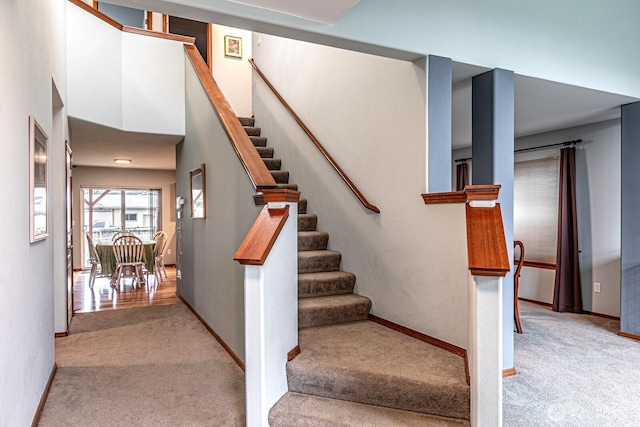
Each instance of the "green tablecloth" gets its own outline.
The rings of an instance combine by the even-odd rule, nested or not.
[[[116,270],[116,262],[112,244],[96,244],[95,247],[100,261],[102,274],[111,276]],[[143,261],[148,271],[153,272],[154,262],[154,252],[155,242],[144,242],[144,250]]]

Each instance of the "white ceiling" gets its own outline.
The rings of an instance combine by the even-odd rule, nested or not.
[[[152,169],[175,170],[176,166],[175,145],[184,138],[179,135],[165,135],[127,132],[107,127],[70,117],[69,122],[72,144],[74,165],[79,166],[110,167],[145,169]],[[132,160],[131,164],[117,164],[113,161],[117,158],[123,158]]]
[[[320,1],[316,0],[230,0],[233,2],[259,7],[265,9],[281,12],[318,22],[330,24],[335,23],[353,7],[360,0],[324,0]]]

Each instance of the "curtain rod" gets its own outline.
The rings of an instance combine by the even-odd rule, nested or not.
[[[563,146],[564,147],[572,146],[583,142],[583,139],[577,139],[575,140],[566,141],[559,143],[551,144],[535,147],[526,148],[515,150],[514,149],[514,153],[518,153],[523,152],[539,150],[543,149]],[[468,158],[462,158],[454,160],[457,163],[462,162],[466,162],[473,159],[470,157]]]

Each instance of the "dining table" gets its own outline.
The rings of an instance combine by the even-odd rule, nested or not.
[[[112,276],[116,269],[116,262],[115,255],[113,251],[113,242],[109,243],[99,243],[95,245],[95,247],[101,266],[102,275]],[[154,254],[154,250],[156,242],[152,240],[150,241],[143,241],[144,248],[143,259],[147,271],[153,273],[155,260]]]

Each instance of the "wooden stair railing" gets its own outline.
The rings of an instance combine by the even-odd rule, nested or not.
[[[263,161],[211,74],[207,65],[195,46],[185,44],[184,48],[217,115],[236,153],[256,190],[277,188],[276,182]]]
[[[364,207],[376,213],[380,213],[380,209],[374,205],[370,203],[328,152],[300,118],[293,110],[258,67],[252,59],[248,59],[254,69],[293,118],[322,154],[344,181],[357,198],[358,198]]]

